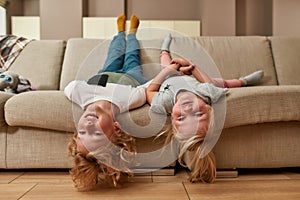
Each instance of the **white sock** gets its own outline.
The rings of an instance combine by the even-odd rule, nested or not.
[[[168,33],[164,39],[161,49],[161,51],[165,51],[164,50],[169,52],[169,48],[172,38],[171,39],[171,35],[169,32],[169,35]]]
[[[239,78],[241,79],[238,79],[243,81],[243,86],[252,85],[256,84],[257,83],[261,80],[264,75],[264,72],[261,70],[254,72],[246,76]]]

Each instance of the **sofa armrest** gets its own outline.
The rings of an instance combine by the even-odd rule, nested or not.
[[[4,106],[7,100],[13,96],[15,95],[13,93],[3,92],[0,91],[0,127],[5,126],[3,125],[7,125],[6,124],[4,117]]]
[[[67,99],[62,91],[34,91],[18,94],[11,98],[6,102],[4,110],[6,123],[11,126],[33,127],[54,130],[70,132],[74,131],[73,108],[73,104]]]

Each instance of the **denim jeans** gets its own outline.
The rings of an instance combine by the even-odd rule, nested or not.
[[[137,39],[135,34],[128,34],[126,43],[125,32],[119,32],[113,39],[109,47],[108,52],[107,58],[105,63],[103,69],[99,70],[97,74],[101,74],[103,72],[112,72],[121,73],[129,75],[136,80],[141,84],[145,83],[148,80],[143,76],[141,63],[140,58],[140,50],[139,43]]]

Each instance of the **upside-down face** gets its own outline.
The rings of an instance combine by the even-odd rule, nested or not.
[[[173,107],[172,114],[172,123],[178,132],[182,134],[185,138],[189,138],[195,135],[205,136],[209,128],[210,122],[210,115],[211,107],[203,100],[192,92],[185,91],[181,92],[177,95],[177,101]]]

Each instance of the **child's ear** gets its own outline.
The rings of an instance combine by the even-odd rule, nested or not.
[[[116,136],[120,137],[122,133],[121,127],[119,123],[115,121],[114,124],[114,128]]]
[[[210,105],[207,104],[205,105],[208,112],[211,112],[212,108]]]

